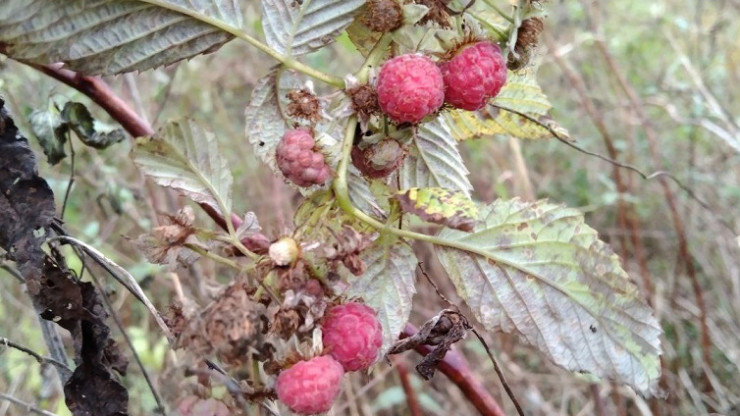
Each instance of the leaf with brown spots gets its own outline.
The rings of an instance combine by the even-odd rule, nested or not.
[[[641,298],[639,291],[622,267],[619,259],[607,245],[598,239],[597,232],[584,223],[583,214],[576,210],[542,201],[531,203],[515,199],[479,207],[481,221],[470,234],[445,228],[438,237],[454,245],[456,249],[445,247],[440,249],[440,259],[461,297],[465,299],[479,321],[490,331],[514,332],[541,351],[555,363],[571,371],[585,372],[626,384],[647,396],[658,393],[657,382],[660,377],[660,327],[652,311]]]
[[[464,231],[471,231],[475,225],[478,215],[478,210],[474,202],[469,199],[463,192],[450,190],[443,188],[435,187],[433,188],[413,188],[403,191],[399,191],[394,197],[399,203],[403,212],[414,214],[424,220]]]

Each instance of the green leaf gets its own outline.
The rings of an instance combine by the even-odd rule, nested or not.
[[[104,149],[113,144],[123,141],[126,137],[125,132],[120,128],[111,129],[98,122],[94,119],[85,105],[78,102],[67,102],[62,111],[62,117],[69,126],[76,134],[79,139],[86,145],[98,149]]]
[[[549,117],[549,111],[552,106],[538,84],[532,70],[525,70],[517,72],[508,71],[507,82],[492,103],[497,106],[489,105],[479,112],[472,112],[457,110],[448,112],[444,116],[452,127],[453,134],[458,141],[487,136],[502,134],[524,139],[543,139],[553,137],[552,133],[542,125],[552,128],[563,138],[569,138],[568,132]],[[503,108],[522,113],[539,122],[535,122]]]
[[[460,191],[453,191],[443,188],[412,188],[407,190],[398,192],[395,197],[404,212],[415,214],[424,220],[464,231],[472,231],[478,217],[477,205]]]
[[[175,189],[181,192],[197,203],[205,203],[225,215],[231,212],[231,189],[233,178],[225,160],[219,152],[217,142],[213,133],[204,130],[194,122],[186,120],[169,123],[154,136],[137,138],[132,153],[135,164],[148,176],[155,180],[159,185]]]
[[[399,240],[393,243],[385,238],[381,238],[370,248],[363,251],[361,257],[368,268],[364,275],[356,280],[352,281],[347,293],[351,297],[359,297],[378,312],[378,318],[383,330],[383,345],[378,357],[384,356],[386,351],[396,342],[401,331],[408,321],[412,306],[412,299],[415,292],[414,280],[417,261],[415,254],[408,244]]]
[[[409,154],[399,169],[400,189],[440,187],[461,192],[469,198],[472,187],[467,177],[468,171],[458,150],[458,146],[447,125],[439,116],[433,121],[421,125],[413,140],[414,146],[409,146]]]
[[[440,259],[460,294],[486,329],[494,331],[514,332],[541,351],[556,364],[572,371],[589,373],[629,385],[644,395],[656,394],[660,371],[660,327],[651,310],[641,299],[639,291],[622,268],[619,259],[606,244],[598,239],[597,232],[584,223],[583,216],[579,211],[541,201],[531,204],[519,200],[499,201],[480,208],[482,221],[471,234],[446,229],[438,236],[458,248],[440,248]]]
[[[282,55],[299,56],[319,49],[334,41],[337,35],[353,21],[355,12],[366,2],[362,0],[315,0],[311,1],[279,0],[262,0],[263,25],[266,41],[268,45]]]
[[[429,10],[428,6],[412,3],[402,5],[403,19],[403,26],[394,31],[392,35],[397,44],[410,45],[412,50],[418,49],[427,51],[429,47],[427,40],[423,38],[426,33],[430,39],[435,39],[438,32],[436,29],[433,35],[428,33],[429,27],[419,27],[415,24],[425,16]],[[366,10],[362,10],[356,17],[352,23],[347,27],[346,31],[349,38],[359,52],[365,57],[367,56],[384,33],[372,31],[362,20],[369,18],[368,14]],[[423,44],[418,43],[423,40]],[[391,52],[389,48],[388,53]]]
[[[62,61],[71,69],[87,74],[113,74],[145,70],[169,64],[201,54],[213,52],[234,37],[224,29],[237,30],[242,27],[242,13],[239,2],[232,0],[56,0],[35,1],[23,0],[4,0],[0,10],[0,52],[14,59],[42,64]]]
[[[41,110],[35,110],[29,117],[29,121],[32,131],[42,148],[49,164],[55,165],[65,158],[66,154],[64,148],[67,138],[69,127],[64,121],[58,109],[53,100],[50,100],[48,108]]]

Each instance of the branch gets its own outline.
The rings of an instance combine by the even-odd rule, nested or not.
[[[83,93],[102,108],[126,130],[130,134],[134,137],[147,136],[154,134],[152,127],[118,96],[113,91],[100,77],[86,76],[67,69],[62,68],[60,64],[46,65],[31,64],[25,63],[28,65],[53,78]]]
[[[469,402],[475,407],[482,416],[507,416],[482,383],[472,372],[465,358],[457,350],[451,349],[440,363],[437,368],[441,372],[460,389]],[[400,338],[411,337],[419,331],[411,324],[407,324]],[[416,352],[424,357],[432,351],[432,347],[422,345],[415,348]]]
[[[47,357],[44,357],[34,351],[19,344],[13,342],[4,337],[0,337],[0,345],[4,345],[7,347],[13,348],[34,357],[39,364],[50,364],[54,366],[61,372],[65,374],[67,378],[72,374],[72,370],[65,364],[55,359]]]
[[[397,371],[404,391],[405,392],[409,413],[412,416],[421,416],[423,415],[418,398],[410,380],[408,368],[404,362],[398,356],[393,356],[392,359],[393,364]]]
[[[154,134],[152,126],[135,112],[130,106],[119,97],[115,93],[102,78],[95,76],[86,76],[67,69],[62,68],[61,64],[45,65],[32,64],[23,62],[43,73],[79,91],[87,96],[104,110],[128,132],[132,137],[150,136]],[[242,242],[250,251],[260,254],[266,252],[266,246],[269,246],[269,239],[261,233],[247,238]],[[224,230],[228,229],[226,221],[222,215],[206,204],[198,204],[207,213],[216,224]],[[241,219],[233,214],[231,220],[235,229],[241,224]]]
[[[0,399],[8,401],[24,408],[27,412],[45,416],[59,416],[55,414],[47,411],[46,411],[35,406],[31,404],[20,400],[12,396],[0,392]]]

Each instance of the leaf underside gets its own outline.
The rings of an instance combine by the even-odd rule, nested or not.
[[[445,121],[439,117],[433,121],[421,125],[413,140],[415,146],[410,146],[408,155],[399,169],[400,183],[400,189],[440,187],[462,192],[469,198],[472,187],[467,176],[469,173],[459,152],[458,145],[452,135]]]
[[[13,59],[40,64],[63,62],[71,69],[87,74],[116,74],[150,69],[214,51],[233,38],[231,34],[207,22],[214,22],[237,29],[242,27],[242,13],[239,0],[4,0],[0,13],[0,51]]]
[[[334,41],[335,37],[353,21],[355,13],[366,2],[362,0],[320,0],[306,1],[284,0],[262,0],[263,26],[267,44],[279,53],[285,55],[299,56],[316,50]]]
[[[638,290],[621,266],[618,258],[605,243],[599,240],[596,231],[586,225],[579,211],[543,202],[528,203],[514,199],[480,207],[482,221],[470,234],[444,228],[438,238],[453,242],[468,252],[450,248],[440,248],[440,259],[460,294],[486,329],[513,332],[541,351],[556,364],[572,371],[589,373],[629,385],[644,395],[656,394],[660,371],[660,327],[651,310],[641,299]]]
[[[356,280],[352,281],[347,293],[348,297],[361,297],[367,304],[378,312],[378,318],[383,330],[383,345],[378,356],[383,357],[385,353],[398,339],[399,334],[408,321],[412,306],[412,299],[415,292],[415,272],[417,261],[415,254],[409,245],[402,241],[398,241],[394,244],[387,244],[382,239],[372,247],[363,251],[361,258],[368,267],[366,272]]]
[[[280,110],[277,83],[278,70],[276,69],[259,79],[253,90],[250,101],[245,111],[246,124],[245,129],[247,138],[253,147],[255,154],[275,172],[282,175],[278,169],[275,154],[277,146],[288,127]],[[287,91],[281,91],[284,96]]]
[[[135,164],[147,175],[160,185],[178,190],[196,202],[208,204],[218,212],[231,209],[231,189],[233,178],[225,160],[219,152],[215,134],[204,130],[193,121],[177,121],[168,124],[154,136],[137,138],[132,153]]]

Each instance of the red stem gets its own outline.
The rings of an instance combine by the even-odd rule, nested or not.
[[[112,90],[100,77],[94,76],[86,76],[63,68],[58,64],[50,65],[46,66],[34,64],[28,64],[43,73],[66,84],[88,96],[94,102],[102,108],[126,130],[130,134],[134,137],[147,136],[154,134],[152,127],[134,111],[119,97],[115,94]]]
[[[507,416],[482,383],[471,370],[464,356],[454,348],[449,350],[437,368],[441,372],[460,389],[469,402],[475,407],[482,416]],[[401,336],[403,338],[412,336],[418,332],[416,328],[411,324],[407,324]],[[423,356],[425,356],[431,352],[433,348],[424,344],[415,348],[415,351]]]
[[[411,416],[424,416],[415,390],[411,384],[408,367],[399,356],[392,356],[392,362],[397,371],[404,391],[407,399],[408,409]]]
[[[28,65],[53,78],[83,93],[102,108],[128,132],[132,137],[148,136],[153,135],[154,131],[150,124],[142,118],[125,102],[119,97],[115,93],[104,80],[96,76],[86,76],[67,69],[62,68],[60,64],[46,65],[28,64]],[[264,253],[270,240],[261,233],[247,238],[242,242],[249,250],[259,253]],[[218,226],[226,231],[227,225],[223,216],[209,205],[205,204],[198,204]],[[241,219],[232,213],[232,223],[236,229],[241,223]]]

